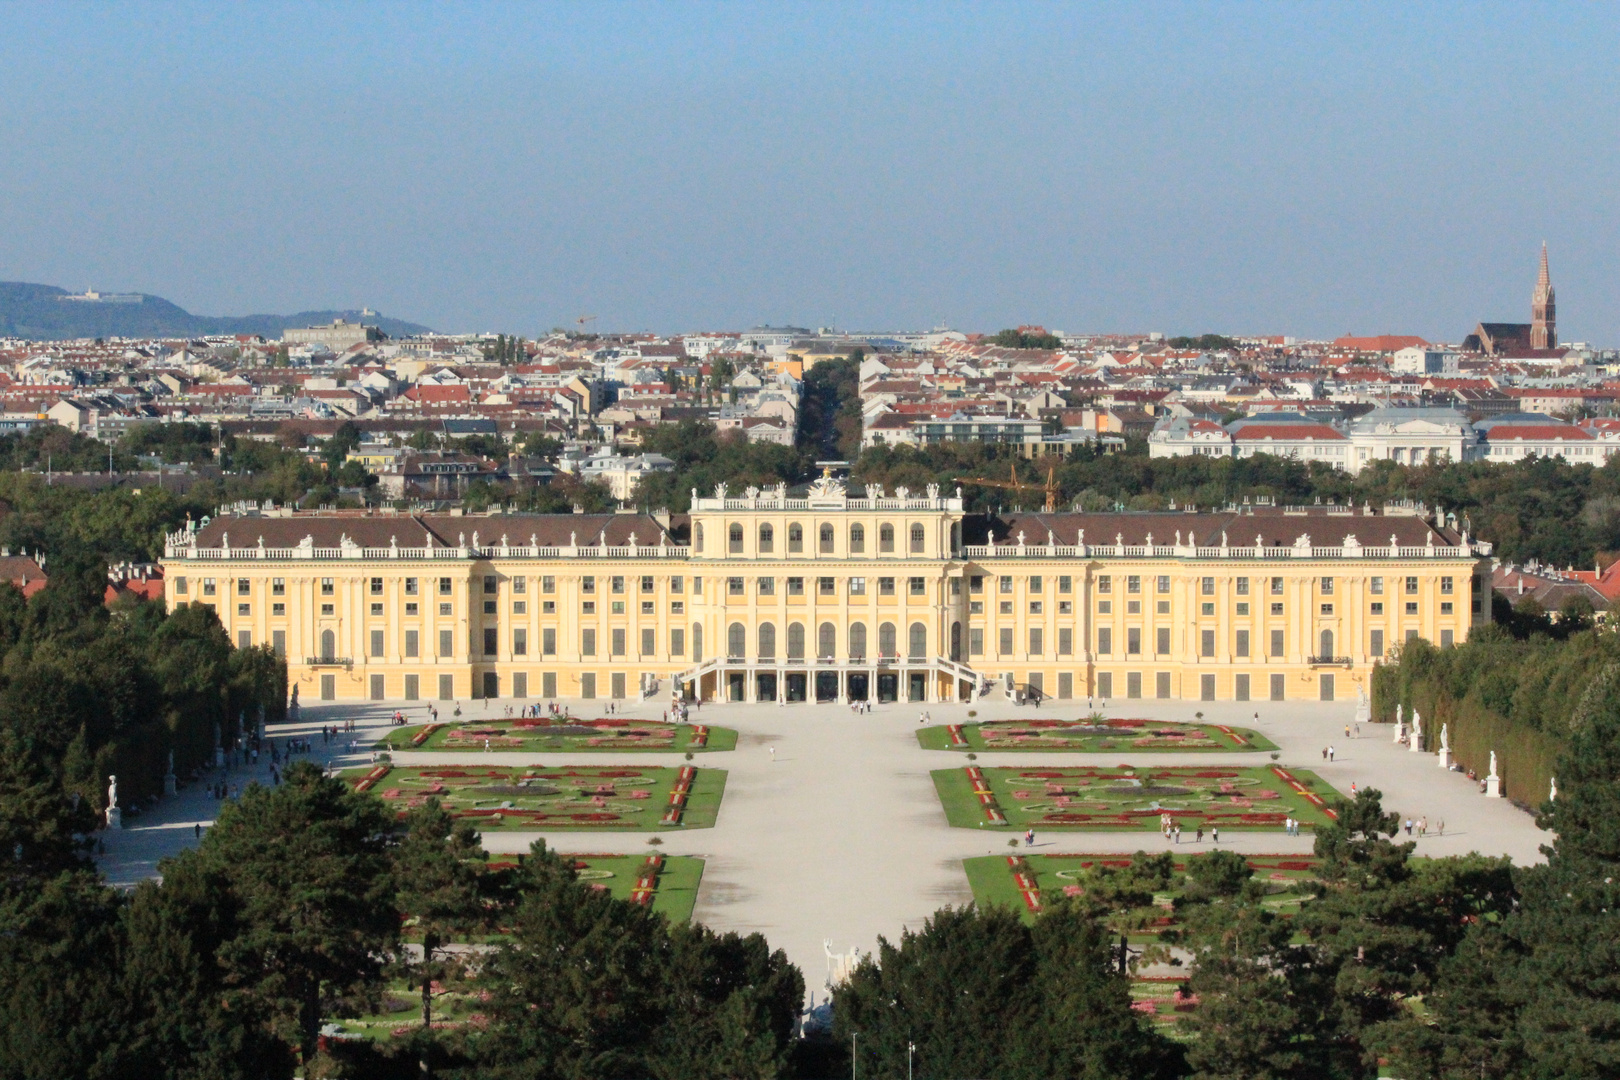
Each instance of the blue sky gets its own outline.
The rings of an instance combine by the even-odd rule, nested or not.
[[[1563,338],[1620,346],[1620,8],[1614,5],[1000,4],[239,4],[106,6],[29,3],[0,9],[0,279],[155,292],[203,315],[366,305],[445,330],[541,331],[590,313],[603,329],[673,332],[778,323],[849,328],[994,328],[1032,321],[1063,330],[1270,333],[1311,336],[1398,331],[1457,341],[1480,319],[1526,320],[1540,242],[1549,241]]]

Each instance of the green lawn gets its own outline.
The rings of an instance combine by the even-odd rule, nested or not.
[[[1075,720],[1039,719],[977,722],[960,725],[934,725],[918,730],[918,741],[924,749],[972,751],[1047,751],[1105,753],[1130,752],[1217,752],[1268,751],[1278,749],[1271,741],[1254,730],[1211,724],[1189,724],[1094,716]]]
[[[376,747],[396,752],[427,751],[454,751],[481,752],[488,750],[557,753],[584,752],[700,752],[733,750],[738,739],[735,730],[696,724],[679,724],[614,717],[586,719],[564,716],[482,722],[450,722],[394,728]]]
[[[1330,820],[1324,805],[1339,795],[1313,773],[1276,767],[1123,766],[1073,766],[1022,768],[970,767],[936,770],[931,774],[951,825],[970,828],[1051,829],[1159,830],[1161,814],[1170,813],[1187,834],[1201,826],[1207,828],[1281,830],[1284,818],[1292,816],[1310,828]]]
[[[341,774],[359,789],[374,791],[401,813],[435,795],[455,817],[468,820],[483,831],[547,831],[561,829],[596,829],[614,831],[645,831],[714,826],[727,778],[725,770],[693,768],[689,766],[625,767],[532,766],[507,768],[460,766],[421,767],[383,765],[374,768],[360,767]],[[676,813],[669,798],[685,774],[686,796]]]

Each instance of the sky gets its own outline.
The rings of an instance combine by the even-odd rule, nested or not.
[[[157,294],[207,316],[366,306],[448,332],[540,333],[594,314],[593,330],[674,333],[783,324],[856,330],[1043,326],[1068,332],[1264,333],[1314,337],[1391,332],[1457,342],[1479,321],[1527,321],[1541,242],[1549,244],[1561,339],[1620,345],[1620,4],[919,4],[61,4],[0,2],[0,279]]]

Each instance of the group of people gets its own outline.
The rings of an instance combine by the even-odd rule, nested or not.
[[[1403,828],[1408,836],[1413,836],[1415,830],[1415,835],[1420,837],[1426,836],[1429,826],[1427,816],[1416,819],[1406,818],[1403,822]],[[1443,819],[1438,821],[1436,830],[1439,837],[1444,835],[1445,823]]]
[[[871,712],[872,702],[865,700],[853,700],[849,703],[852,712],[856,714],[864,714]]]
[[[1182,830],[1180,825],[1170,813],[1161,814],[1161,833],[1168,842],[1179,844]],[[1219,844],[1219,826],[1210,826],[1213,843]],[[1195,829],[1195,842],[1201,843],[1204,835],[1204,828],[1200,826]]]

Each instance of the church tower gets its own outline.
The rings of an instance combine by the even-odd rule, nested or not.
[[[1556,348],[1558,344],[1556,329],[1555,302],[1554,290],[1550,282],[1547,249],[1544,241],[1538,280],[1533,294],[1532,307],[1532,322],[1530,336],[1530,346],[1535,349],[1547,349]]]

